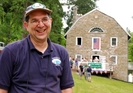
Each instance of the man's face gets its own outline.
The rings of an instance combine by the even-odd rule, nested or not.
[[[42,10],[36,10],[34,11],[29,14],[29,18],[28,22],[24,22],[24,26],[25,26],[30,35],[31,41],[39,42],[43,42],[46,41],[49,35],[51,29],[52,19],[53,18],[49,17],[47,13],[46,13]]]

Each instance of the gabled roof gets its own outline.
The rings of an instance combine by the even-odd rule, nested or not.
[[[95,11],[98,11],[105,15],[110,17],[111,18],[115,21],[116,21],[118,25],[125,31],[128,36],[128,39],[130,39],[131,35],[126,31],[121,27],[123,26],[120,26],[120,24],[112,17],[102,12],[97,8],[94,9],[87,13],[82,16],[75,21],[75,22],[65,34],[64,36],[68,36],[67,35],[75,25],[79,20],[89,14],[90,14]]]

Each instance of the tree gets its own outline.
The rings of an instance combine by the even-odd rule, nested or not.
[[[52,14],[53,22],[52,27],[53,25],[50,36],[51,41],[55,42],[56,43],[62,44],[62,39],[63,41],[66,39],[62,38],[63,35],[61,34],[62,30],[62,28],[63,24],[61,20],[62,20],[63,14],[64,16],[63,10],[58,0],[28,0],[29,1],[25,0],[2,0],[4,1],[0,2],[0,13],[1,11],[0,20],[0,32],[1,38],[0,36],[0,41],[5,43],[6,44],[10,43],[11,42],[16,41],[21,39],[27,35],[27,31],[25,31],[25,30],[22,23],[23,23],[24,19],[24,12],[26,7],[36,2],[44,3],[45,5],[53,11]]]
[[[73,6],[71,5],[79,7],[78,8],[78,9],[77,13],[80,14],[84,14],[90,11],[95,8],[96,8],[96,3],[94,3],[98,0],[67,0],[69,6]],[[67,19],[67,23],[68,27],[65,28],[64,32],[68,32],[67,31],[70,27],[72,24],[73,11],[69,11],[72,12],[67,14],[66,15]],[[70,10],[74,9],[71,7],[70,7]]]
[[[61,33],[62,31],[63,23],[62,22],[62,18],[64,15],[64,13],[61,5],[59,1],[57,0],[50,0],[45,3],[50,7],[50,10],[51,8],[53,12],[52,15],[52,19],[53,21],[52,28],[50,36],[51,41],[52,41],[65,46],[64,42],[63,44],[62,42],[66,39],[62,38],[63,34]]]
[[[78,9],[77,13],[80,14],[84,14],[90,11],[95,8],[96,8],[96,3],[94,3],[98,0],[70,0],[72,4],[73,4],[78,7]]]
[[[128,58],[130,62],[133,62],[133,32],[131,33],[130,31],[131,37],[129,41],[128,48]]]
[[[21,30],[19,24],[22,24],[20,20],[21,19],[20,17],[20,13],[21,15],[20,11],[23,12],[19,9],[21,8],[15,8],[17,9],[13,10],[13,7],[15,7],[14,3],[16,2],[8,3],[10,1],[6,1],[2,3],[1,4],[2,8],[3,6],[2,13],[1,21],[0,24],[1,22],[0,29],[0,35],[1,33],[0,41],[5,42],[3,43],[7,44],[13,41],[19,40],[21,34],[22,28]],[[19,3],[18,4],[19,6]],[[17,19],[19,20],[16,20]]]

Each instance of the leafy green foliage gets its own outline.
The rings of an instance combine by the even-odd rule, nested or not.
[[[96,8],[96,3],[94,3],[98,0],[66,0],[69,2],[69,6],[73,6],[71,5],[79,7],[78,8],[78,9],[77,13],[80,14],[84,14],[90,11],[95,8]],[[66,33],[71,26],[72,25],[73,11],[71,11],[67,14],[66,13],[66,17],[69,19],[67,19],[67,23],[68,27],[65,28],[64,32]],[[71,9],[72,10],[74,9],[70,7]]]
[[[73,5],[78,6],[78,14],[84,14],[90,11],[96,7],[96,6],[95,2],[98,0],[72,0],[72,4],[75,4]]]
[[[130,62],[133,62],[133,32],[129,34],[131,34],[131,37],[129,41],[128,48],[128,57],[130,58],[128,58]]]
[[[0,13],[1,11],[0,20],[0,35],[1,33],[0,41],[5,43],[5,45],[11,42],[13,42],[21,39],[27,36],[28,33],[25,30],[23,26],[24,16],[24,12],[26,7],[36,2],[39,2],[44,4],[53,11],[52,14],[53,21],[52,28],[50,36],[51,41],[53,41],[53,42],[65,45],[66,44],[62,43],[62,40],[66,40],[63,38],[63,34],[61,34],[62,30],[63,23],[62,22],[62,18],[64,15],[63,10],[58,0],[10,0],[12,1],[8,0],[3,0],[0,4]]]

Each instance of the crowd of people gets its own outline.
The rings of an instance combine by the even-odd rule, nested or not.
[[[89,82],[91,82],[91,73],[92,69],[91,66],[86,64],[84,65],[81,63],[79,66],[79,79],[82,79],[83,74],[85,78],[85,80],[87,80]]]
[[[82,58],[81,62],[79,62],[77,58],[74,60],[75,59],[70,56],[69,59],[71,69],[77,70],[76,71],[79,75],[79,79],[82,79],[83,74],[85,78],[85,79],[90,82],[91,82],[91,73],[92,69],[90,65],[87,63],[89,62],[87,58]],[[83,62],[87,62],[85,64],[81,63]]]

